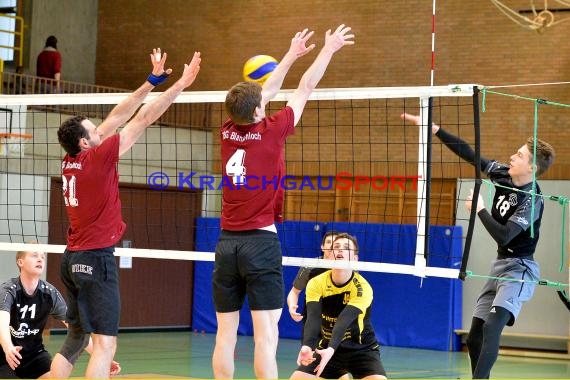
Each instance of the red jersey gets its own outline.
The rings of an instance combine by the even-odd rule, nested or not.
[[[70,224],[68,235],[67,248],[72,251],[86,250],[114,246],[124,233],[126,226],[122,219],[121,204],[119,197],[119,181],[118,168],[120,135],[116,134],[104,140],[99,146],[80,152],[76,157],[65,156],[62,162],[63,195]]]
[[[236,231],[251,230],[269,226],[280,220],[283,206],[284,190],[281,182],[285,172],[284,147],[286,138],[294,133],[294,118],[293,111],[290,107],[286,107],[275,114],[257,123],[248,125],[237,125],[230,120],[226,121],[220,130],[222,167],[222,186],[223,192],[221,226],[223,230]]]
[[[54,49],[45,49],[38,55],[37,62],[37,76],[46,78],[55,79],[55,74],[61,72],[61,56],[60,52]]]

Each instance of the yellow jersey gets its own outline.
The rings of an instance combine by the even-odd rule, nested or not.
[[[318,346],[326,348],[331,338],[334,326],[340,314],[347,305],[353,306],[361,311],[357,318],[351,323],[344,333],[339,347],[350,349],[358,349],[378,344],[373,327],[370,321],[370,311],[373,298],[373,290],[369,283],[358,273],[354,271],[350,280],[344,284],[338,285],[332,282],[331,269],[309,280],[306,290],[306,302],[321,302],[321,335],[322,339]]]

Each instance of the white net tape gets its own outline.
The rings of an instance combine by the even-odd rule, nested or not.
[[[34,159],[33,168],[37,166],[36,157],[50,158],[42,175],[46,177],[44,191],[24,206],[24,197],[37,191],[43,185],[37,182],[38,175],[25,176],[26,172],[18,172],[4,181],[12,187],[6,188],[6,218],[0,232],[14,243],[4,242],[0,243],[0,251],[39,250],[46,252],[63,253],[65,245],[30,245],[15,242],[26,240],[23,236],[33,236],[45,241],[48,221],[44,216],[48,214],[47,186],[49,179],[56,176],[57,172],[47,170],[53,166],[57,169],[60,163],[61,150],[55,139],[55,130],[52,126],[60,123],[61,118],[55,111],[44,118],[45,124],[38,125],[34,135],[33,155],[29,158]],[[313,92],[310,101],[362,100],[373,99],[395,99],[394,113],[405,112],[403,105],[397,100],[415,98],[409,103],[413,110],[418,110],[418,100],[430,97],[455,98],[473,96],[475,84],[454,84],[446,86],[420,87],[352,88],[321,89]],[[459,269],[453,268],[427,266],[423,251],[424,241],[417,242],[416,263],[411,265],[382,262],[339,262],[303,257],[284,256],[283,264],[288,266],[321,267],[329,268],[348,267],[356,270],[406,274],[421,277],[432,277],[458,278]],[[16,107],[14,111],[20,119],[34,106],[62,105],[113,105],[124,99],[129,94],[49,94],[51,95],[3,96],[0,100],[0,105]],[[215,261],[213,252],[117,248],[115,256],[128,257],[204,261]],[[225,92],[215,91],[211,92],[185,92],[177,98],[176,103],[223,103]],[[3,155],[15,155],[23,153],[26,142],[31,139],[31,134],[18,136],[7,136],[1,141],[3,146]],[[23,213],[23,209],[30,210],[35,206],[33,215],[36,219],[29,221],[20,215],[15,217],[11,214]],[[414,152],[410,155],[412,163],[426,165],[425,157],[418,158]],[[292,93],[287,90],[279,93],[275,101],[286,101]],[[146,176],[151,169],[145,166],[140,167],[133,164],[130,170],[143,170]],[[425,144],[423,136],[416,142],[410,142],[410,146]],[[33,186],[24,190],[23,183],[28,180],[33,182]],[[205,203],[219,199],[205,194]],[[151,93],[145,101],[153,99],[161,93]],[[148,156],[143,155],[143,151],[141,162],[145,163],[149,162]],[[425,212],[420,210],[416,219],[425,217]],[[363,109],[352,110],[353,115],[359,114]],[[172,136],[175,141],[180,130],[176,130]],[[417,201],[418,205],[425,209],[426,203]],[[423,193],[416,196],[418,200],[426,197]],[[151,136],[145,136],[149,145]],[[416,222],[417,229],[424,225]],[[378,132],[384,127],[376,126]],[[21,164],[23,170],[29,167]],[[22,200],[16,198],[19,192]],[[38,207],[39,198],[43,203]],[[417,260],[419,254],[423,260]],[[416,198],[412,193],[413,203]],[[182,147],[178,151],[187,149]],[[32,232],[28,231],[31,225]]]

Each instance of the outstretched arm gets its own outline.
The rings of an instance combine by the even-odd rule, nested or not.
[[[303,336],[303,345],[313,348],[318,344],[320,335],[321,325],[321,302],[310,301],[306,303],[307,315],[307,319],[305,323],[304,331]]]
[[[319,364],[316,368],[316,376],[319,377],[339,346],[343,338],[346,331],[350,325],[362,312],[361,310],[356,307],[348,304],[339,315],[333,328],[331,337],[327,348],[323,349],[317,349],[315,352],[321,356],[321,360]]]
[[[104,121],[100,125],[98,129],[102,134],[101,139],[103,140],[112,135],[116,132],[117,128],[125,124],[133,115],[140,106],[146,97],[152,90],[155,86],[147,80],[136,90],[125,99],[115,106]],[[154,50],[150,56],[153,67],[152,74],[156,77],[163,77],[169,75],[173,69],[164,70],[164,65],[167,58],[167,53],[161,53],[160,48]]]
[[[461,158],[473,165],[475,165],[475,152],[468,143],[456,136],[455,136],[444,130],[439,126],[432,122],[432,133],[440,139],[444,145]],[[413,123],[420,126],[422,122],[419,115],[413,115],[404,113],[400,115],[402,119]],[[488,165],[490,161],[482,156],[480,159],[481,169],[484,170]]]
[[[353,45],[354,34],[346,34],[352,29],[342,24],[332,33],[330,29],[326,33],[324,46],[311,66],[307,70],[302,77],[298,87],[293,94],[287,105],[293,109],[294,115],[294,125],[296,125],[300,119],[308,98],[323,76],[331,60],[333,55],[345,45]]]
[[[303,318],[303,316],[297,312],[299,296],[302,290],[306,288],[308,283],[311,272],[311,268],[305,267],[301,267],[298,272],[293,282],[293,285],[287,297],[287,303],[289,312],[293,320],[297,322],[301,321]]]
[[[342,311],[339,315],[336,322],[333,328],[329,344],[329,346],[336,350],[340,344],[343,338],[346,331],[352,322],[355,321],[362,312],[359,308],[351,305],[347,305]]]
[[[517,224],[509,220],[505,225],[503,225],[494,219],[492,215],[486,210],[482,196],[480,193],[477,202],[477,214],[485,228],[498,245],[502,247],[506,245],[514,238],[523,231],[523,228]],[[470,212],[472,208],[473,194],[473,189],[471,189],[470,193],[467,197],[465,203],[467,210]]]
[[[485,228],[496,242],[500,246],[506,246],[509,242],[523,231],[523,228],[517,224],[511,221],[508,221],[505,226],[497,222],[487,210],[483,208],[477,214]]]
[[[184,70],[181,78],[168,89],[159,96],[143,106],[131,121],[120,132],[121,140],[120,138],[119,157],[127,152],[143,133],[145,129],[158,119],[166,110],[181,92],[193,83],[200,69],[200,64],[201,60],[199,52],[195,52],[191,62],[184,65]]]
[[[289,50],[271,74],[262,87],[262,101],[261,105],[262,109],[271,99],[273,99],[281,88],[283,82],[286,75],[293,64],[298,58],[305,55],[314,49],[315,45],[306,46],[307,41],[311,38],[314,33],[314,31],[309,32],[307,28],[302,31],[297,33],[292,39]]]
[[[11,339],[9,322],[10,324],[10,312],[2,310],[0,312],[0,345],[2,346],[7,364],[9,365],[12,370],[15,370],[19,365],[22,358],[20,351],[23,348],[20,346],[14,346]]]
[[[294,321],[299,322],[303,319],[303,316],[297,311],[298,307],[298,301],[301,290],[298,289],[293,286],[288,294],[287,299],[287,303],[289,312],[291,317]]]

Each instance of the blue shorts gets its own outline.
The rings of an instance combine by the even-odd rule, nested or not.
[[[507,309],[513,316],[507,325],[512,326],[519,314],[523,304],[532,298],[536,285],[536,281],[540,280],[540,271],[538,263],[532,260],[520,258],[506,258],[494,260],[492,266],[489,276],[493,277],[514,279],[522,281],[513,281],[494,279],[489,279],[485,284],[479,295],[473,316],[486,321],[492,307],[497,306]]]
[[[251,310],[269,310],[282,309],[284,302],[284,284],[282,270],[282,255],[280,243],[276,233],[263,230],[252,230],[239,232],[221,231],[215,254],[215,263],[213,275],[213,295],[216,312],[233,312],[241,309],[246,295]]]
[[[66,318],[67,322],[82,329],[85,334],[93,333],[110,336],[118,336],[120,313],[120,298],[117,267],[114,255],[114,247],[98,249],[86,251],[65,251],[61,266],[61,278],[67,290],[67,301],[68,309]]]

